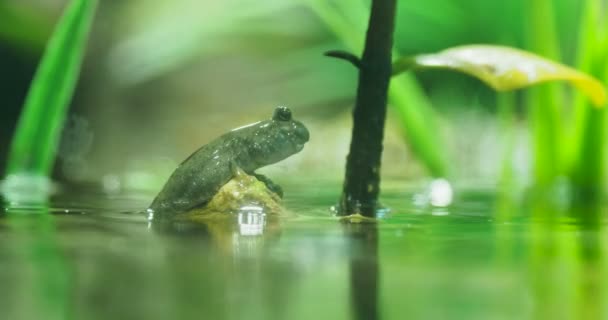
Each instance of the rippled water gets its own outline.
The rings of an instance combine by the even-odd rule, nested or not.
[[[459,190],[451,207],[434,208],[417,203],[415,194],[397,183],[389,184],[383,189],[383,203],[393,210],[376,224],[346,224],[331,216],[328,209],[338,197],[339,183],[318,185],[302,183],[283,186],[286,191],[285,206],[298,217],[278,220],[246,212],[225,223],[153,225],[138,211],[147,205],[151,195],[134,193],[109,196],[94,188],[69,188],[54,197],[46,207],[9,208],[0,220],[0,282],[2,286],[0,313],[2,319],[391,319],[608,319],[607,277],[605,272],[606,234],[603,223],[585,223],[574,219],[563,208],[549,204],[518,205],[504,199],[491,190]],[[580,209],[576,214],[586,216],[605,215],[605,207]],[[35,214],[49,211],[52,215]]]

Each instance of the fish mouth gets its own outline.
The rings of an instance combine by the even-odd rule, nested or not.
[[[295,145],[297,151],[295,152],[297,152],[301,151],[304,147],[305,143],[298,143],[297,145],[296,143],[296,147]]]

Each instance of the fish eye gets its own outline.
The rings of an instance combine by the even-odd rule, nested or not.
[[[289,121],[292,119],[292,115],[290,109],[286,107],[282,106],[280,106],[275,109],[272,119],[274,120],[283,121]]]

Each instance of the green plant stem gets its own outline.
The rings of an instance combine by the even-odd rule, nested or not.
[[[560,103],[559,88],[554,83],[529,90],[528,100],[532,129],[532,142],[534,154],[534,165],[535,183],[542,188],[550,186],[563,171],[563,158],[560,152],[561,130]],[[554,12],[551,0],[530,0],[527,20],[528,22],[527,30],[530,30],[528,41],[528,48],[532,51],[555,60],[559,60],[559,47],[554,19]]]
[[[74,0],[69,4],[50,39],[38,69],[32,83],[12,142],[6,171],[7,175],[15,175],[26,174],[40,176],[48,176],[52,169],[65,116],[77,82],[87,38],[97,2],[96,0]]]
[[[347,159],[345,180],[341,203],[341,210],[343,214],[360,213],[365,216],[374,216],[379,193],[380,173],[380,164],[384,131],[389,83],[392,72],[391,60],[393,39],[396,0],[373,0],[366,40],[359,71],[359,81],[353,117],[353,126],[351,146]]]
[[[607,114],[605,108],[596,108],[590,105],[588,101],[579,95],[576,100],[575,129],[572,150],[574,154],[574,159],[572,167],[572,180],[574,184],[576,199],[582,202],[596,202],[600,200],[604,185],[605,161],[605,142]],[[578,68],[604,81],[608,80],[607,63],[608,46],[605,38],[607,34],[605,21],[602,20],[602,2],[597,0],[587,0],[584,4],[584,8],[579,31],[579,55]]]
[[[449,177],[450,169],[447,159],[445,143],[441,136],[440,125],[440,120],[436,112],[432,107],[428,98],[411,74],[403,73],[391,79],[389,94],[389,98],[390,104],[402,127],[403,134],[407,140],[408,146],[425,167],[433,178],[445,178]]]

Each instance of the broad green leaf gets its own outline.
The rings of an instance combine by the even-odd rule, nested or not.
[[[535,84],[552,81],[568,81],[588,96],[595,106],[600,107],[606,103],[607,95],[603,84],[594,78],[577,70],[528,52],[510,47],[487,45],[468,45],[451,48],[434,54],[423,54],[397,61],[395,65],[395,73],[403,71],[409,66],[420,68],[445,68],[465,73],[478,78],[499,92],[527,87]]]
[[[96,0],[71,0],[50,39],[28,93],[22,113],[20,117],[12,143],[10,151],[7,169],[7,175],[19,175],[28,174],[36,176],[47,176],[51,171],[55,158],[56,151],[66,113],[72,97],[77,81],[89,31],[97,2]]]

